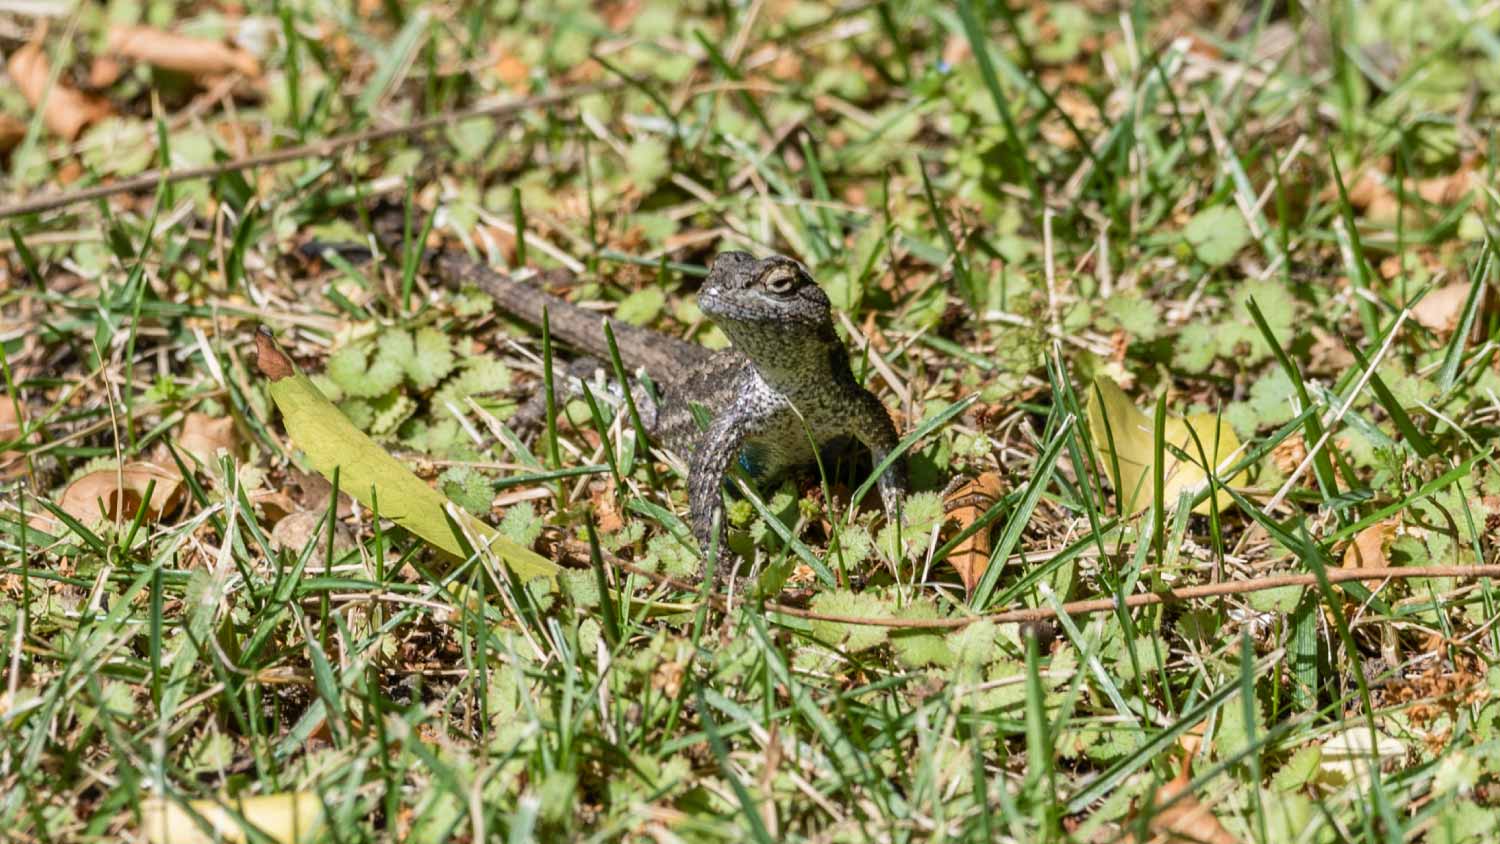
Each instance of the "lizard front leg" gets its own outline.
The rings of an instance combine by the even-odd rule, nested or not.
[[[872,457],[872,470],[877,468],[899,445],[899,435],[884,404],[870,391],[861,389],[859,399],[854,403],[850,433],[870,450]],[[877,481],[887,519],[898,519],[900,501],[908,492],[906,461],[904,455],[895,460],[880,476]]]
[[[727,527],[724,523],[723,482],[726,472],[752,430],[753,420],[732,408],[726,410],[714,419],[695,447],[689,469],[689,499],[692,528],[703,555],[704,563],[702,574],[706,576],[710,563],[713,563],[715,580],[722,582],[727,576],[732,557],[727,547]],[[710,561],[711,550],[717,546],[717,558]],[[716,521],[718,525],[717,536],[714,527]]]

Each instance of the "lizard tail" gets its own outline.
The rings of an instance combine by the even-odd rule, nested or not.
[[[610,351],[603,325],[608,322],[625,367],[632,372],[643,368],[655,380],[672,379],[680,375],[684,367],[711,354],[706,348],[589,311],[495,270],[483,262],[456,250],[424,249],[423,263],[447,286],[456,290],[466,285],[477,287],[493,298],[501,310],[525,322],[540,326],[545,312],[552,336],[568,345],[608,362]],[[387,255],[398,258],[405,254],[406,226],[404,213],[399,206],[382,210],[373,220],[376,238]],[[545,271],[539,280],[550,283],[561,283],[573,280],[573,274],[565,270]],[[413,238],[422,231],[422,226],[412,223]]]

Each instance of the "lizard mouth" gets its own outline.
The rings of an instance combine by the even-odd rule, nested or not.
[[[775,326],[785,329],[800,328],[807,325],[816,325],[818,321],[781,301],[767,301],[767,297],[753,294],[743,297],[712,287],[706,287],[699,290],[698,305],[701,312],[726,331],[732,326],[754,327]]]
[[[699,291],[698,304],[700,309],[703,313],[716,321],[742,319],[744,315],[737,313],[737,309],[733,308],[721,287],[716,286],[706,286]]]

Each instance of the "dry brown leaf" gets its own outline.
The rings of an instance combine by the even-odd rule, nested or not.
[[[299,555],[311,541],[318,541],[321,549],[326,550],[326,534],[321,534],[320,528],[326,520],[326,512],[301,511],[287,515],[276,522],[271,531],[270,539],[273,547],[286,550]],[[337,520],[334,524],[334,555],[341,555],[354,548],[354,539],[347,526]],[[315,555],[314,559],[322,559]]]
[[[1178,744],[1185,752],[1186,757],[1190,758],[1196,755],[1201,748],[1207,724],[1205,721],[1199,721],[1196,725],[1190,728],[1179,737]]]
[[[4,443],[18,438],[20,433],[20,416],[17,409],[17,403],[7,396],[0,400],[0,443]]]
[[[1237,839],[1229,833],[1209,808],[1187,791],[1190,780],[1185,765],[1183,771],[1171,781],[1162,786],[1154,796],[1154,804],[1161,807],[1146,822],[1151,837],[1146,840],[1154,844],[1237,844]]]
[[[602,534],[611,534],[623,529],[624,521],[615,504],[616,488],[613,479],[606,481],[590,484],[588,489],[597,531]]]
[[[290,492],[299,509],[304,509],[321,512],[326,510],[333,492],[331,482],[316,474],[305,473],[293,467],[287,475],[285,486]],[[345,519],[355,514],[353,500],[342,490],[339,495],[338,508],[338,518]]]
[[[971,46],[968,39],[956,33],[950,33],[943,46],[941,58],[943,62],[950,66],[958,66],[968,61],[972,55]]]
[[[505,265],[514,265],[517,255],[517,240],[514,234],[497,226],[482,225],[476,228],[477,235],[482,238],[485,250],[493,254]]]
[[[773,79],[785,82],[793,82],[802,78],[804,73],[803,57],[796,50],[788,49],[778,50],[776,57],[768,67],[768,74]]]
[[[643,4],[638,0],[625,0],[625,2],[606,4],[602,9],[605,25],[609,31],[621,32],[628,30],[639,15]]]
[[[106,56],[96,56],[90,66],[88,77],[88,86],[94,89],[106,88],[114,84],[123,74],[126,68],[117,58]]]
[[[945,498],[945,512],[947,520],[952,524],[955,535],[973,525],[999,498],[1002,486],[999,475],[993,472],[986,472],[960,486]],[[977,586],[987,567],[992,548],[989,530],[979,530],[957,545],[948,556],[949,561],[957,571],[967,590],[971,591]]]
[[[7,448],[6,444],[19,439],[21,431],[21,422],[17,409],[17,402],[0,392],[0,481],[10,480],[22,473],[25,468],[24,455],[17,449]]]
[[[51,514],[51,511],[42,511],[33,513],[28,516],[27,523],[29,528],[52,537],[62,536],[67,530],[65,523]]]
[[[1482,190],[1482,182],[1474,161],[1466,161],[1448,175],[1416,180],[1408,180],[1404,183],[1405,203],[1398,194],[1396,179],[1389,174],[1390,164],[1388,160],[1363,170],[1346,185],[1349,203],[1369,223],[1385,226],[1394,225],[1403,214],[1408,224],[1430,219],[1432,213],[1423,204],[1440,208],[1454,207],[1478,187]],[[1326,201],[1338,200],[1337,186],[1328,186],[1319,196]]]
[[[18,145],[25,136],[28,126],[23,122],[9,115],[0,114],[0,154],[7,153]]]
[[[1395,537],[1399,519],[1393,518],[1373,524],[1359,532],[1345,550],[1342,563],[1342,568],[1372,568],[1385,567],[1390,565],[1387,553],[1388,546]]]
[[[1481,178],[1475,169],[1475,162],[1467,161],[1453,172],[1447,175],[1416,181],[1415,192],[1425,201],[1433,205],[1450,206],[1458,204],[1474,189],[1483,185]]]
[[[87,95],[58,81],[49,88],[50,66],[39,40],[27,44],[13,53],[7,64],[7,70],[16,87],[33,108],[44,106],[43,121],[48,130],[69,142],[76,138],[86,126],[110,114],[112,110],[107,101]]]
[[[180,72],[196,77],[212,77],[234,72],[250,77],[259,77],[261,70],[259,61],[249,52],[226,44],[218,40],[186,36],[146,26],[116,26],[111,28],[108,39],[108,48],[119,57],[146,63],[162,69]]]
[[[67,159],[58,166],[54,174],[55,181],[61,186],[69,186],[75,183],[85,175],[84,166],[76,159]],[[122,208],[129,208],[133,206],[135,199],[127,197],[122,200]]]
[[[1272,463],[1281,474],[1291,475],[1307,456],[1307,449],[1305,440],[1299,432],[1291,435],[1274,447],[1271,454]]]
[[[1389,168],[1388,164],[1366,169],[1348,185],[1346,193],[1350,204],[1362,217],[1365,222],[1376,225],[1393,225],[1402,211],[1402,204],[1393,185],[1393,179],[1383,170]],[[1329,186],[1319,196],[1329,201],[1338,201],[1337,186]],[[1409,198],[1405,211],[1409,220],[1420,211]]]
[[[1383,174],[1377,168],[1370,168],[1363,171],[1351,182],[1347,183],[1346,193],[1350,204],[1357,211],[1364,211],[1391,192],[1385,185]],[[1331,201],[1337,197],[1336,185],[1325,188],[1319,198]]]
[[[1466,282],[1455,282],[1431,291],[1421,298],[1411,310],[1412,317],[1421,325],[1438,334],[1445,336],[1450,334],[1456,329],[1472,286]]]
[[[145,462],[133,462],[120,467],[97,470],[74,480],[64,491],[59,502],[61,509],[85,525],[118,518],[133,519],[145,501],[146,507],[146,518],[155,520],[176,510],[184,501],[187,492],[176,470]],[[149,486],[151,490],[149,502],[145,500]]]
[[[195,412],[187,414],[177,441],[178,448],[192,457],[203,467],[217,466],[220,449],[233,455],[236,445],[236,435],[232,417],[215,417],[202,413]]]
[[[262,522],[273,525],[285,517],[294,513],[299,510],[291,496],[283,490],[257,489],[248,492],[247,496],[251,504],[262,516]]]
[[[507,51],[494,63],[493,70],[499,80],[514,91],[521,91],[526,88],[531,72],[530,66],[522,59],[512,52]]]

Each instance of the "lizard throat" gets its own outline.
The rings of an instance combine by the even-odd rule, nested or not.
[[[794,396],[806,389],[817,389],[848,366],[847,352],[838,341],[831,324],[819,330],[801,326],[724,326],[736,350],[742,353],[765,385],[781,395]]]

